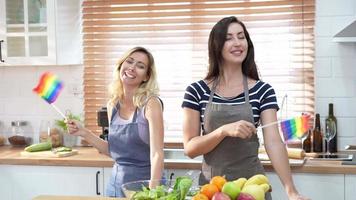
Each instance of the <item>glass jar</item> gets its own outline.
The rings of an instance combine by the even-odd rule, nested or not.
[[[26,121],[12,121],[11,124],[11,134],[8,139],[9,143],[14,146],[23,146],[30,145],[32,142],[32,137],[26,135],[25,131],[28,124]]]
[[[1,121],[0,124],[0,146],[1,146],[5,145],[6,139],[3,127]]]
[[[49,139],[52,143],[53,148],[54,147],[58,147],[63,145],[63,134],[60,129],[54,126],[53,127],[49,120],[42,120],[40,125],[39,136],[39,141],[41,142],[45,142]]]

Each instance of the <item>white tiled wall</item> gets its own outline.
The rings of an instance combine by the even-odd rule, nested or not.
[[[82,81],[83,83],[83,66],[44,66],[38,67],[22,66],[0,66],[0,133],[10,134],[10,130],[11,121],[18,120],[24,120],[30,122],[28,133],[34,136],[34,142],[38,141],[38,133],[41,120],[49,120],[53,122],[56,119],[61,119],[61,116],[45,101],[35,94],[32,90],[38,83],[39,78],[43,72],[48,71],[52,72],[58,76],[64,83],[64,88],[57,100],[54,104],[63,112],[70,110],[75,114],[83,114]]]
[[[315,64],[316,108],[316,112],[320,113],[323,119],[328,115],[328,103],[334,103],[334,111],[338,121],[338,148],[342,150],[346,144],[356,144],[356,42],[352,43],[337,43],[332,41],[334,35],[344,27],[350,23],[352,19],[356,19],[356,0],[316,0],[316,16],[315,39]]]
[[[335,111],[339,125],[338,130],[339,148],[343,148],[347,144],[356,144],[356,43],[338,43],[332,42],[332,38],[338,31],[349,23],[356,15],[356,0],[316,0],[316,7],[315,48],[315,62],[316,72],[315,76],[316,92],[316,111],[320,113],[324,119],[327,114],[328,102],[334,103]],[[7,67],[0,67],[0,122],[2,122],[2,131],[7,131],[12,120],[26,120],[31,122],[32,128],[34,133],[38,132],[40,120],[45,119],[56,119],[60,117],[49,105],[32,92],[32,88],[37,84],[38,78],[43,71],[49,70],[57,74],[65,83],[65,87],[63,92],[55,103],[62,110],[70,109],[75,113],[83,113],[83,103],[82,94],[74,94],[73,88],[82,91],[82,85],[83,66],[77,66],[25,67]]]

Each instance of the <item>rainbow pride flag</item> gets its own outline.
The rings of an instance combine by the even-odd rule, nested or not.
[[[284,136],[285,141],[295,139],[299,139],[303,137],[307,133],[309,129],[309,125],[308,120],[309,122],[310,115],[306,115],[304,114],[301,116],[286,120],[280,122],[280,126]]]
[[[40,81],[37,86],[37,87],[32,90],[36,93],[46,101],[50,104],[52,104],[57,98],[63,87],[63,83],[57,78],[57,76],[49,72],[47,72],[41,75]]]

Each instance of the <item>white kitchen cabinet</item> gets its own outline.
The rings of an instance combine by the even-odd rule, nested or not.
[[[11,190],[13,186],[12,185],[8,180],[10,180],[11,173],[10,175],[7,170],[2,170],[2,166],[0,164],[0,189],[1,199],[6,199],[10,200],[12,199],[11,194],[12,193]]]
[[[56,18],[55,16],[56,22],[56,65],[69,65],[82,64],[83,51],[82,47],[81,20],[81,9],[80,0],[56,0]]]
[[[81,64],[81,60],[80,11],[80,0],[62,0],[58,1],[52,0],[0,0],[0,30],[1,52],[1,58],[0,65],[48,65],[71,64]]]
[[[104,172],[103,183],[103,195],[106,196],[107,196],[106,190],[107,186],[108,182],[109,183],[111,175],[112,169],[113,168],[104,168]]]
[[[334,200],[335,199],[345,199],[345,195],[344,192],[345,188],[344,179],[344,174],[323,174],[301,173],[293,173],[293,179],[295,184],[299,192],[304,195],[312,199]],[[280,181],[278,176],[274,173],[266,173],[269,179],[272,186],[272,196],[273,200],[283,200],[287,199],[285,191]],[[355,190],[355,183],[354,188]]]
[[[65,195],[88,196],[103,195],[104,183],[103,185],[104,177],[103,168],[95,167],[78,167],[34,166],[12,165],[0,165],[0,171],[1,177],[0,181],[1,185],[2,199],[5,195],[7,200],[30,200],[36,196],[41,195]]]
[[[349,174],[345,175],[345,200],[354,200],[356,195],[356,175],[347,175]]]

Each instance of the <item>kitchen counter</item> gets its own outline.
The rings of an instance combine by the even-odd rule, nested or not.
[[[103,154],[98,153],[96,149],[92,147],[77,147],[73,148],[79,151],[77,155],[73,155],[68,157],[55,158],[51,158],[27,157],[21,156],[21,152],[25,148],[21,147],[14,147],[6,145],[0,147],[0,164],[17,165],[28,165],[51,166],[66,166],[89,167],[113,167],[113,160],[109,157]]]
[[[114,161],[109,157],[99,153],[94,147],[75,147],[80,152],[76,155],[62,158],[34,158],[24,157],[19,154],[24,148],[20,148],[8,146],[0,146],[0,164],[5,165],[28,165],[51,166],[64,166],[87,167],[112,167]],[[356,165],[341,165],[341,161],[324,161],[308,160],[308,158],[302,166],[291,166],[292,172],[295,173],[314,173],[337,174],[356,174]],[[165,169],[200,169],[201,166],[201,162],[196,160],[180,159],[165,159]],[[264,164],[266,171],[273,171],[271,164]]]

